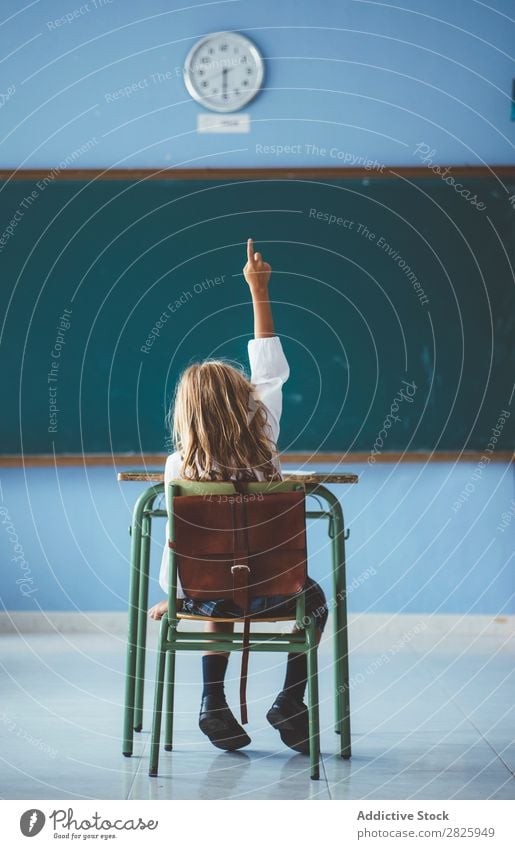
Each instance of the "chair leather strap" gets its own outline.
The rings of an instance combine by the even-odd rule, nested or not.
[[[233,600],[243,611],[244,622],[240,682],[240,708],[242,725],[249,723],[246,698],[246,689],[248,673],[250,630],[250,619],[248,614],[249,606],[249,585],[250,569],[248,565],[248,540],[246,503],[244,494],[240,488],[236,486],[238,493],[233,503],[234,553],[234,565],[230,568],[233,576]]]
[[[242,726],[248,722],[246,698],[246,688],[248,668],[249,650],[250,620],[248,613],[249,602],[248,595],[248,582],[250,574],[250,568],[245,564],[234,564],[231,568],[231,572],[233,576],[233,597],[236,604],[243,609],[244,625],[243,635],[242,658],[240,680],[240,704],[241,718]]]
[[[248,718],[246,696],[246,689],[248,669],[249,651],[250,625],[250,619],[245,610],[243,637],[242,659],[240,681],[240,703],[241,723],[243,725],[248,723]]]
[[[233,503],[233,539],[234,563],[248,565],[248,542],[246,514],[246,505],[243,499],[243,495],[237,495]]]

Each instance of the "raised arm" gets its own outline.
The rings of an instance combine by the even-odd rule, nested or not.
[[[268,284],[271,273],[271,266],[262,260],[260,252],[254,252],[253,240],[249,238],[247,242],[247,262],[243,269],[244,276],[249,286],[253,303],[254,321],[254,335],[255,339],[275,336],[271,306],[268,291]]]
[[[268,293],[268,284],[271,273],[271,266],[262,260],[261,253],[254,252],[253,239],[247,239],[247,262],[243,270],[244,275],[251,291],[254,313],[254,339],[249,341],[248,346],[251,371],[251,381],[255,388],[258,396],[267,410],[271,441],[275,444],[277,440],[282,409],[282,387],[289,375],[289,366],[283,351],[280,339],[275,334],[271,308]]]

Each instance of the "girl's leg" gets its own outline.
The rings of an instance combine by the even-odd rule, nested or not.
[[[199,727],[216,747],[226,750],[233,750],[241,748],[249,744],[251,740],[244,730],[239,724],[227,705],[224,688],[224,680],[230,653],[217,651],[207,651],[202,658],[203,680],[203,689],[199,720]],[[205,631],[214,635],[233,629],[233,623],[207,622],[205,626]]]
[[[302,705],[307,685],[307,657],[306,653],[289,653],[287,656],[287,664],[285,678],[282,692],[286,693]],[[316,640],[318,645],[322,635],[322,629],[316,628]],[[299,629],[293,628],[291,632],[296,633]]]
[[[203,653],[202,661],[203,681],[203,689],[202,698],[211,696],[221,703],[225,703],[224,681],[228,663],[229,653],[216,651],[208,652]],[[233,623],[207,622],[204,627],[206,633],[216,634],[222,632],[234,629]]]
[[[302,705],[307,684],[307,657],[305,653],[289,653],[288,657],[286,674],[282,692],[289,696]],[[308,587],[306,591],[306,612],[311,614],[315,621],[315,627],[316,641],[318,646],[328,617],[328,605],[323,590],[316,582],[308,577]],[[293,627],[293,633],[300,629]]]
[[[309,725],[308,712],[304,699],[307,683],[308,674],[306,653],[298,652],[288,654],[285,678],[282,691],[279,693],[267,715],[268,721],[279,731],[282,741],[288,746],[298,752],[309,753]],[[327,619],[328,611],[326,600],[322,588],[309,578],[309,588],[306,592],[306,611],[315,617],[316,627],[315,631],[317,646],[320,641]],[[293,633],[299,630],[294,627]]]
[[[230,622],[221,622],[209,621],[205,623],[204,629],[206,633],[212,633],[214,634],[226,632],[234,630],[234,625]],[[222,652],[206,652],[204,656],[216,654],[222,655],[228,657],[230,653]]]

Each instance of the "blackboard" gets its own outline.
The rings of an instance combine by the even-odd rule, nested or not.
[[[374,461],[382,452],[513,448],[513,417],[500,419],[513,402],[515,211],[510,201],[515,185],[493,175],[461,179],[461,189],[429,171],[426,176],[295,179],[275,178],[180,180],[9,180],[0,185],[2,300],[1,346],[5,393],[0,425],[2,454],[159,452],[171,449],[164,419],[179,372],[194,359],[221,356],[247,364],[246,345],[253,329],[249,293],[241,273],[248,235],[273,267],[271,286],[276,326],[292,368],[285,388],[280,447],[283,451],[369,452]]]

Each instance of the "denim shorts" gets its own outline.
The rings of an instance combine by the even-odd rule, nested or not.
[[[182,612],[200,616],[227,618],[233,617],[240,618],[243,614],[243,610],[230,599],[223,599],[198,601],[185,596],[182,601]],[[278,596],[264,597],[260,596],[251,599],[249,612],[251,616],[280,617],[290,616],[295,620],[296,610],[296,596]],[[305,586],[305,612],[314,616],[316,625],[322,632],[325,627],[328,616],[328,609],[326,600],[323,590],[315,581],[308,577]]]

